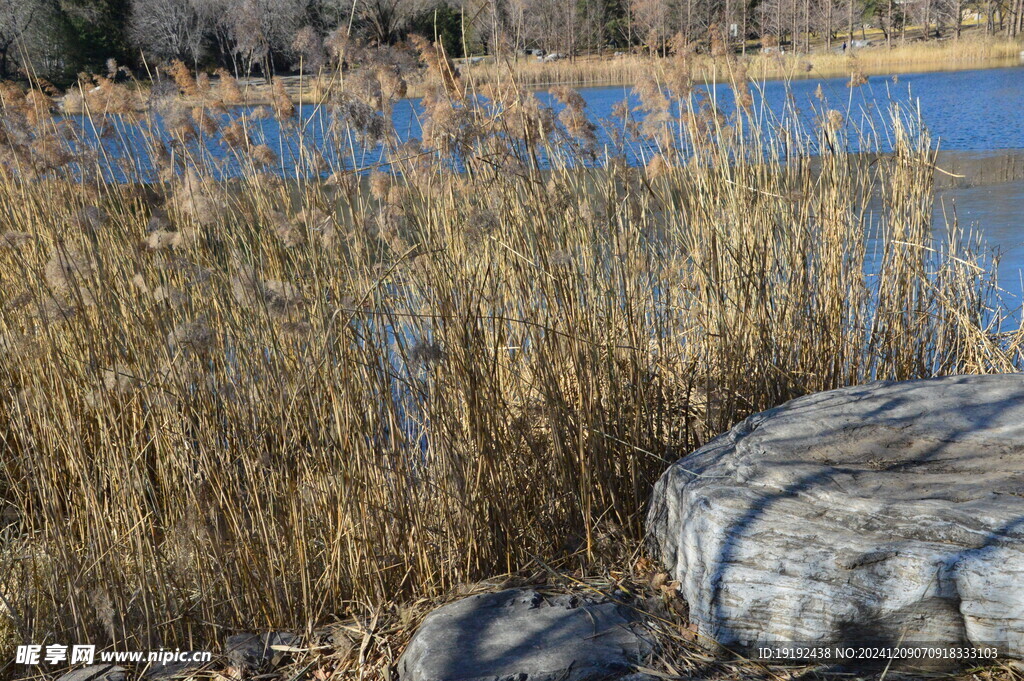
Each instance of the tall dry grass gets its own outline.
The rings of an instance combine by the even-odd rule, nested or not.
[[[848,51],[774,54],[751,53],[744,57],[750,77],[759,80],[810,77],[843,77],[857,71],[869,75],[959,69],[1016,63],[1024,46],[1018,39],[972,37],[958,40],[915,42],[887,48],[883,45]],[[593,56],[544,63],[532,57],[460,66],[465,77],[481,84],[512,80],[521,87],[547,87],[557,84],[579,86],[634,84],[653,71],[671,70],[672,57],[664,58],[643,54],[625,54],[617,56]],[[705,55],[694,58],[694,77],[700,82],[729,82],[731,77],[716,59]]]
[[[868,75],[952,70],[1011,65],[1019,61],[1019,54],[1024,45],[1019,39],[972,37],[959,40],[925,41],[894,45],[890,48],[880,45],[845,52],[826,52],[809,54],[758,55],[752,57],[748,72],[755,78],[824,77],[846,76],[858,72]]]
[[[934,152],[916,120],[895,109],[888,125],[895,152],[875,157],[846,151],[851,134],[879,146],[882,133],[852,125],[843,112],[823,108],[818,123],[750,108],[728,117],[690,89],[692,73],[684,59],[674,63],[666,89],[648,78],[638,86],[644,112],[617,109],[623,124],[615,145],[600,154],[581,97],[560,89],[564,110],[548,111],[523,88],[488,88],[489,107],[472,99],[442,53],[420,45],[432,75],[421,142],[401,143],[382,116],[404,89],[390,64],[370,64],[320,103],[345,134],[326,139],[383,144],[391,165],[362,175],[324,155],[286,102],[256,113],[164,94],[141,116],[112,82],[84,102],[106,146],[91,145],[41,91],[4,87],[0,155],[0,418],[2,530],[0,537],[0,618],[11,640],[80,640],[134,649],[207,646],[235,628],[302,627],[397,599],[434,593],[539,559],[601,569],[635,550],[650,485],[671,462],[749,414],[802,394],[877,379],[1016,370],[1021,366],[1021,335],[999,335],[991,267],[953,225],[946,243],[931,239]],[[160,181],[107,182],[102,173],[126,116],[141,124]],[[260,137],[259,117],[276,115],[300,141],[293,167],[280,177],[282,147]],[[196,150],[201,133],[218,139],[243,171],[237,180],[216,181],[217,163]],[[626,149],[645,150],[645,167],[629,167]],[[143,175],[137,159],[119,167],[134,181]],[[167,124],[167,138],[150,127],[158,110]],[[339,157],[359,161],[355,145]]]
[[[815,51],[811,53],[762,54],[754,51],[735,58],[746,70],[748,77],[758,80],[787,80],[803,78],[826,78],[982,68],[1017,64],[1024,44],[1018,40],[970,35],[958,41],[917,41],[888,48],[878,45],[844,52]],[[632,53],[617,55],[592,55],[546,62],[530,57],[490,59],[477,63],[462,61],[453,67],[465,81],[480,89],[493,88],[539,89],[560,86],[582,87],[608,85],[634,85],[652,74],[668,75],[675,69],[675,55],[664,57]],[[193,106],[271,105],[283,97],[314,106],[349,88],[360,90],[366,87],[365,78],[358,76],[354,85],[337,70],[337,63],[329,64],[316,73],[275,77],[272,84],[261,78],[238,82],[221,68],[211,77],[194,78],[188,67],[179,62],[163,70],[165,80],[172,77],[181,81],[182,96]],[[117,71],[72,88],[59,99],[62,110],[73,114],[147,110],[153,97],[150,91],[161,88],[162,82],[129,88],[112,88]],[[385,48],[380,56],[369,46],[354,43],[346,47],[344,57],[357,64],[386,64],[390,70],[403,73],[404,96],[421,97],[431,90],[431,78],[395,48]],[[735,69],[724,67],[720,59],[696,51],[696,45],[676,45],[689,59],[692,79],[701,83],[730,83]]]

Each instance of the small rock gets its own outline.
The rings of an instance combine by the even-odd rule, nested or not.
[[[266,647],[261,636],[251,633],[242,633],[227,637],[225,641],[225,653],[229,662],[233,667],[244,668],[255,668],[261,666],[266,652]]]
[[[126,677],[126,669],[120,666],[105,664],[107,665],[91,665],[86,667],[71,671],[58,678],[58,681],[125,681]]]
[[[530,589],[511,589],[500,592],[475,595],[437,609],[425,619],[399,661],[398,668],[401,681],[591,681],[621,678],[635,671],[635,666],[652,651],[652,644],[641,632],[641,626],[634,611],[607,600],[571,595],[546,596]]]
[[[187,678],[203,669],[203,665],[195,662],[178,662],[165,664],[156,663],[151,665],[142,673],[141,678],[147,681],[170,681],[176,679],[183,679]]]
[[[287,653],[274,650],[272,646],[297,646],[300,641],[298,636],[284,632],[272,632],[261,635],[250,633],[245,633],[229,636],[225,641],[225,653],[231,666],[243,670],[257,670],[266,667],[276,667]]]
[[[343,632],[339,630],[335,630],[331,635],[330,639],[330,643],[333,647],[335,653],[338,657],[343,659],[348,657],[355,647],[355,644],[351,638]]]

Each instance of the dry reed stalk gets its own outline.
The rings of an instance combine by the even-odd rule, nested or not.
[[[189,108],[171,141],[143,130],[164,182],[129,174],[124,184],[74,174],[71,160],[42,169],[33,143],[68,131],[32,124],[22,97],[4,95],[4,129],[20,132],[1,145],[0,214],[0,380],[2,541],[0,582],[18,637],[39,641],[43,632],[135,649],[217,638],[222,627],[290,627],[377,610],[401,598],[447,593],[460,584],[561,556],[567,568],[617,565],[642,535],[642,515],[652,481],[671,461],[750,414],[805,393],[877,379],[1019,369],[1022,338],[998,334],[990,270],[955,229],[948,245],[930,240],[934,158],[919,122],[895,110],[890,125],[896,151],[876,158],[844,152],[851,127],[823,110],[820,127],[751,110],[730,118],[688,93],[689,72],[650,87],[642,101],[660,123],[622,131],[622,145],[655,146],[658,162],[629,168],[618,150],[599,168],[580,168],[589,135],[577,94],[559,91],[571,113],[558,118],[520,88],[494,89],[503,106],[492,109],[468,97],[435,51],[438,84],[425,115],[433,133],[421,143],[399,144],[395,131],[376,129],[390,100],[379,70],[357,90],[319,103],[333,116],[329,155],[303,137],[297,151],[271,147],[251,113],[235,111],[217,131],[242,177],[216,182],[217,167],[193,145],[196,121]],[[359,160],[356,135],[379,140],[392,166],[365,180],[343,163]],[[266,169],[286,153],[297,169],[287,182]],[[106,153],[72,137],[74,158]],[[866,129],[862,145],[879,148],[878,134]],[[90,109],[97,127],[111,124],[107,114]],[[95,594],[68,608],[68,594]]]

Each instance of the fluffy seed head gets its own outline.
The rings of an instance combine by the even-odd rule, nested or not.
[[[204,352],[212,347],[215,341],[215,334],[208,324],[205,317],[200,317],[190,322],[184,322],[176,326],[168,335],[166,339],[168,346],[173,350],[190,351],[198,353]]]

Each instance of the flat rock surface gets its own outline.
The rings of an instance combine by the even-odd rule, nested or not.
[[[606,601],[602,602],[571,595],[543,595],[530,589],[512,589],[495,593],[475,595],[439,608],[427,616],[399,661],[399,677],[404,681],[583,681],[620,678],[630,673],[651,649],[631,609]]]
[[[949,377],[898,383],[882,382],[808,396],[753,416],[670,468],[656,486],[647,521],[654,550],[681,586],[700,633],[726,646],[749,647],[765,642],[837,645],[920,643],[948,645],[998,645],[1005,656],[1024,658],[1024,375]]]

